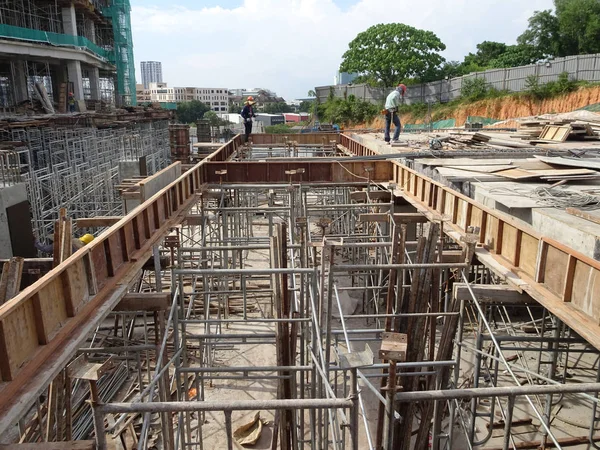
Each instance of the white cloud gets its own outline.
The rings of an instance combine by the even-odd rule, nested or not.
[[[528,0],[524,9],[522,0],[451,0],[425,0],[418,2],[403,0],[388,2],[377,0],[358,0],[355,5],[343,11],[331,0],[245,0],[242,6],[230,9],[219,7],[193,9],[174,5],[162,7],[132,6],[132,21],[136,61],[147,60],[159,60],[163,62],[164,79],[173,86],[240,87],[263,87],[273,89],[288,99],[305,96],[307,91],[315,86],[330,84],[349,42],[360,32],[377,23],[401,22],[435,32],[448,47],[444,55],[447,59],[460,60],[482,40],[493,40],[512,43],[527,25],[527,18],[536,10],[552,8],[552,0]]]

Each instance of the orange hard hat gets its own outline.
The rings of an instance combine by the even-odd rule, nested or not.
[[[398,88],[404,93],[405,93],[407,89],[406,85],[405,85],[401,83],[399,84],[398,84],[397,88]]]
[[[254,98],[251,96],[250,95],[247,99],[247,101],[252,102],[250,101],[254,101]]]

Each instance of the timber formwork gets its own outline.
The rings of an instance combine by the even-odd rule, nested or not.
[[[100,358],[110,352],[126,360],[137,381],[137,395],[115,403],[92,397],[93,417],[99,449],[108,446],[105,430],[119,436],[141,414],[132,432],[140,449],[158,441],[163,448],[234,448],[233,428],[260,410],[272,423],[270,445],[285,449],[370,448],[464,448],[479,445],[511,449],[525,445],[512,429],[519,420],[534,420],[538,426],[527,435],[533,446],[595,443],[599,333],[593,292],[600,265],[494,211],[394,161],[377,161],[352,157],[340,160],[337,150],[367,156],[372,152],[345,135],[279,137],[257,135],[249,147],[238,136],[124,217],[90,244],[0,308],[0,431],[7,431],[34,405],[37,396],[78,351]],[[555,421],[557,401],[565,411],[587,415],[587,432],[579,436]],[[124,345],[99,348],[95,338],[108,314],[121,316],[122,329],[115,324],[112,340]],[[400,332],[410,344],[401,355],[379,354],[379,347]],[[168,291],[173,301],[158,308],[152,293]],[[170,268],[161,267],[161,253],[170,260]],[[499,423],[505,430],[500,437],[492,433]],[[569,382],[569,372],[578,371],[577,382]],[[143,323],[143,333],[136,336],[135,324]],[[592,291],[576,288],[585,282]],[[156,345],[148,350],[148,335]]]

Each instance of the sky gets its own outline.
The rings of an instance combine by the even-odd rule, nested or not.
[[[465,55],[476,50],[476,44],[488,40],[514,44],[518,35],[526,29],[528,19],[534,11],[553,8],[551,0],[393,0],[132,0],[132,24],[137,77],[140,82],[140,60],[162,61],[163,79],[171,86],[242,88],[265,88],[273,90],[287,100],[306,97],[309,90],[331,84],[348,44],[359,33],[376,24],[398,22],[435,32],[446,45],[443,55],[447,60],[462,60]]]

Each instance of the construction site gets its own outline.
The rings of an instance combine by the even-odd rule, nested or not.
[[[188,124],[177,124],[172,113],[157,106],[136,106],[129,0],[74,1],[18,0],[0,4],[0,297],[0,450],[163,450],[264,449],[301,450],[600,449],[600,115],[586,110],[528,117],[494,124],[400,134],[398,142],[388,145],[379,129],[275,135],[260,133],[223,140],[204,120],[197,123],[193,145]],[[76,100],[75,110],[67,113],[69,91]]]

